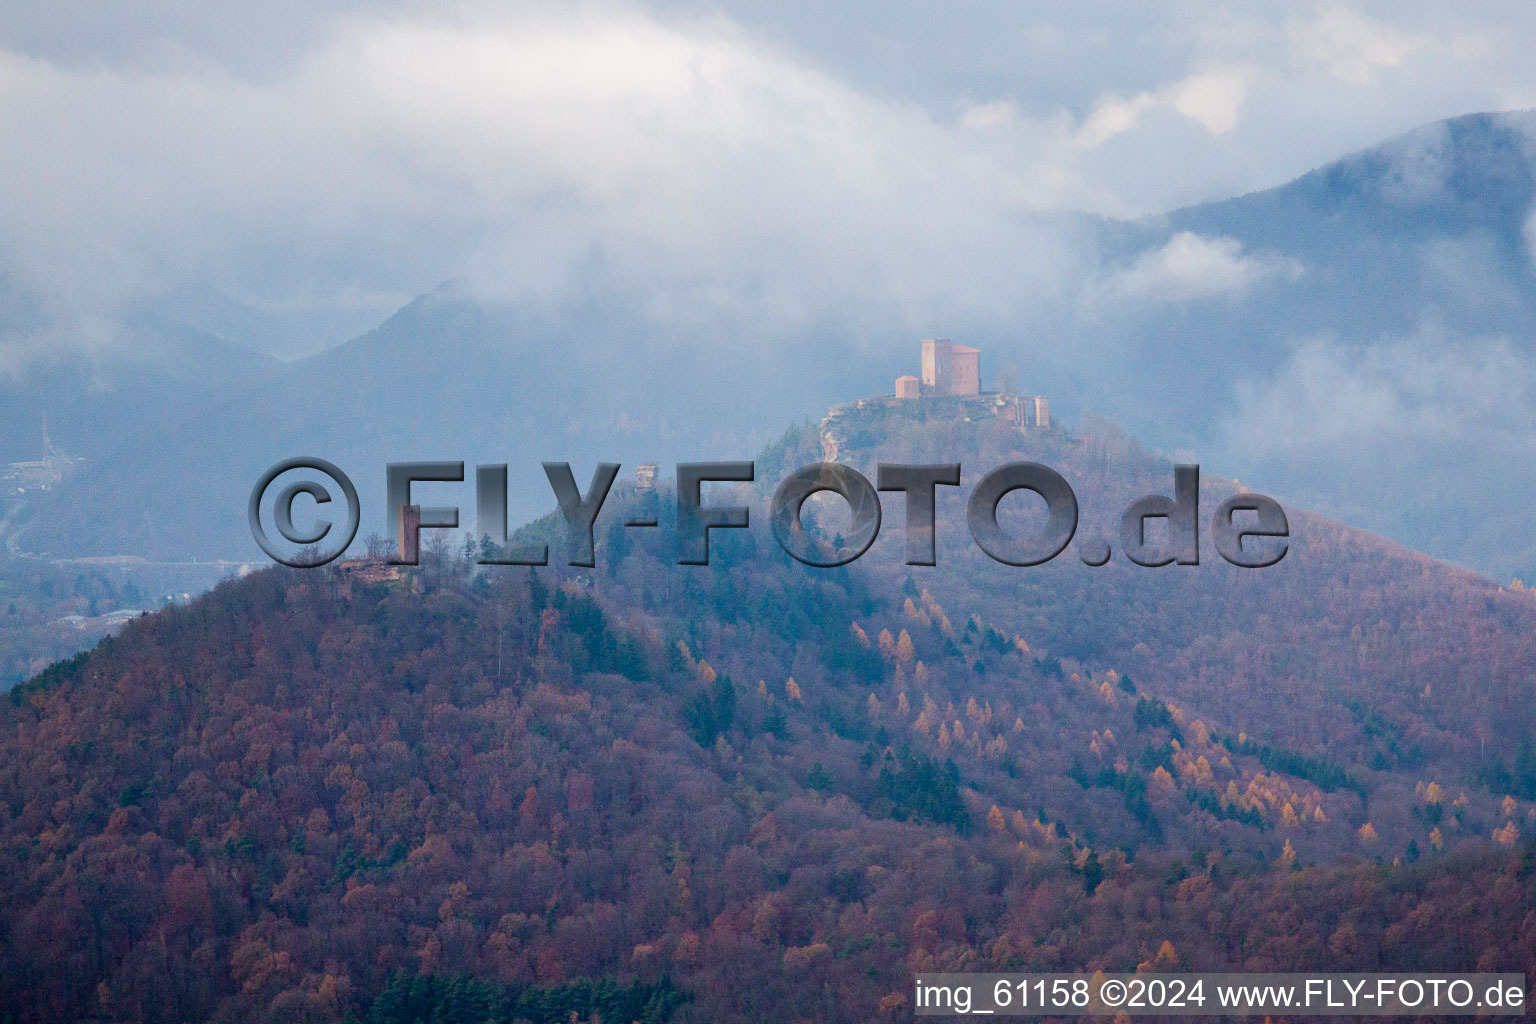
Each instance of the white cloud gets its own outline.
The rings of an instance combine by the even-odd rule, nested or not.
[[[1232,131],[1237,125],[1239,112],[1247,95],[1248,85],[1247,77],[1242,73],[1230,71],[1194,75],[1174,85],[1169,91],[1172,106],[1182,115],[1201,124],[1211,135],[1221,135]]]
[[[1536,364],[1504,337],[1459,337],[1428,325],[1413,334],[1368,346],[1348,345],[1327,337],[1299,340],[1286,363],[1270,375],[1238,384],[1235,410],[1223,429],[1232,448],[1256,457],[1280,458],[1304,464],[1312,459],[1370,463],[1385,472],[1384,453],[1393,453],[1392,464],[1407,473],[1424,471],[1418,456],[1432,448],[1462,448],[1474,462],[1488,463],[1536,446]]]
[[[1243,481],[1358,525],[1403,538],[1430,554],[1479,566],[1501,578],[1528,569],[1536,555],[1528,514],[1536,492],[1523,468],[1536,458],[1536,362],[1506,337],[1462,335],[1428,324],[1414,333],[1361,346],[1326,337],[1298,341],[1286,361],[1271,371],[1238,384],[1232,410],[1219,427],[1215,448],[1224,464],[1242,468]]]
[[[1304,66],[1320,68],[1344,83],[1358,86],[1374,84],[1380,71],[1402,67],[1414,50],[1427,46],[1429,41],[1423,34],[1400,30],[1385,22],[1365,17],[1343,5],[1329,7],[1308,20],[1293,20],[1288,27],[1296,60]]]
[[[60,0],[46,16],[21,15],[0,26],[0,273],[82,317],[193,274],[259,306],[365,327],[399,303],[453,275],[510,294],[558,290],[596,267],[665,307],[814,320],[828,308],[865,309],[869,321],[943,320],[954,312],[1008,318],[1039,295],[1096,273],[1031,212],[1055,207],[1137,215],[1275,184],[1324,161],[1430,119],[1536,93],[1528,51],[1536,16],[1515,5],[1477,14],[1426,4],[1323,6],[1299,17],[1263,4],[1214,9],[1180,0],[1139,8],[1100,4],[950,17],[872,6],[718,3],[711,14],[683,0],[590,0],[571,9],[535,2],[507,10],[471,0],[444,9],[398,0],[381,16],[341,0],[262,13],[216,1],[194,12],[120,8],[109,17],[78,0]],[[1175,294],[1246,287],[1260,257],[1207,248],[1165,253],[1165,261],[1205,259],[1209,278],[1179,282],[1177,267],[1149,264]],[[1404,187],[1433,181],[1432,149],[1405,166]]]
[[[1011,100],[1004,99],[985,103],[966,104],[963,110],[961,121],[963,127],[975,131],[999,126],[1016,124],[1020,119],[1020,113],[1016,103]]]
[[[1293,279],[1302,272],[1302,267],[1293,260],[1273,254],[1245,254],[1238,240],[1225,237],[1207,238],[1188,231],[1176,233],[1163,247],[1140,255],[1131,266],[1110,275],[1102,284],[1100,292],[1113,298],[1166,302],[1179,302],[1237,295],[1245,292],[1260,282],[1271,279]]]
[[[1002,153],[966,143],[964,133],[914,108],[865,95],[754,40],[723,20],[671,25],[639,13],[573,16],[530,15],[457,25],[364,21],[280,74],[253,83],[194,63],[156,70],[74,69],[0,53],[0,229],[12,275],[64,302],[109,304],[163,277],[202,271],[259,303],[275,303],[309,287],[341,289],[361,281],[396,304],[450,276],[497,297],[539,296],[577,285],[597,260],[615,285],[644,291],[658,308],[812,319],[835,307],[896,321],[963,310],[1006,316],[1061,272],[1050,231],[1028,219],[1047,197],[1015,138]]]
[[[1130,98],[1106,97],[1097,104],[1077,132],[1074,140],[1077,145],[1088,148],[1097,147],[1112,138],[1130,130],[1135,126],[1142,113],[1157,104],[1157,99],[1150,93],[1144,92]]]
[[[1100,99],[1073,137],[1078,146],[1092,149],[1135,128],[1147,112],[1159,108],[1169,108],[1186,118],[1199,124],[1212,136],[1223,135],[1234,130],[1249,87],[1248,75],[1240,70],[1196,74],[1169,84],[1153,92],[1142,92],[1128,99],[1111,96]]]

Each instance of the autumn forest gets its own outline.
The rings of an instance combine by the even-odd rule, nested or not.
[[[619,525],[629,511],[670,508],[671,494],[619,486],[599,522],[596,568],[477,566],[478,544],[438,544],[399,579],[370,582],[337,568],[266,570],[135,622],[87,653],[51,666],[0,698],[0,1021],[875,1021],[908,1019],[913,972],[944,970],[1536,971],[1536,701],[1536,598],[1294,508],[1292,552],[1276,567],[1084,565],[1072,558],[1029,570],[992,563],[965,536],[960,495],[941,500],[937,567],[901,564],[900,507],[887,507],[888,535],[858,564],[824,571],[790,561],[765,531],[771,483],[822,455],[816,426],[798,426],[758,456],[758,483],[710,497],[752,505],[753,530],[716,532],[709,566],[677,566],[668,529],[640,535]],[[1172,468],[1102,421],[1071,434],[873,411],[843,438],[838,457],[870,472],[874,461],[1043,461],[1068,476],[1094,529],[1140,494],[1171,492]],[[840,510],[812,502],[808,529],[832,541]],[[1202,508],[1241,486],[1206,473]],[[561,521],[530,524],[560,562]],[[1022,503],[1004,511],[1022,529],[1034,512]]]

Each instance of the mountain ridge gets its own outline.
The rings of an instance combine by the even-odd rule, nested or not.
[[[941,495],[936,568],[905,567],[890,536],[847,568],[819,571],[789,560],[765,533],[763,507],[778,479],[821,447],[818,426],[805,424],[762,452],[757,483],[710,499],[751,505],[755,529],[717,532],[711,566],[677,566],[667,525],[637,535],[619,523],[669,497],[620,485],[598,530],[598,570],[561,568],[557,516],[523,528],[553,541],[550,568],[476,571],[463,559],[434,553],[397,583],[363,583],[340,570],[267,569],[129,625],[120,636],[16,689],[0,709],[0,987],[24,1019],[334,1019],[378,1013],[409,983],[456,1007],[443,978],[560,994],[583,978],[615,986],[676,984],[689,1000],[670,1009],[682,1020],[881,1019],[904,1012],[911,973],[941,970],[1305,970],[1323,961],[1346,970],[1519,970],[1536,961],[1536,927],[1523,909],[1536,894],[1534,756],[1522,762],[1507,737],[1527,733],[1536,601],[1357,532],[1292,511],[1294,553],[1275,568],[1085,566],[1071,559],[1025,571],[988,562],[960,528],[961,495]],[[1085,438],[957,419],[903,422],[899,408],[839,453],[852,464],[958,458],[977,468],[1037,457],[1073,480],[1089,522],[1171,482],[1170,467],[1109,430]],[[1479,784],[1495,761],[1519,794]],[[811,512],[813,533],[836,529],[832,510]],[[1236,485],[1208,477],[1206,500]],[[1425,927],[1450,913],[1462,928]]]
[[[1098,409],[1159,450],[1190,453],[1277,494],[1501,579],[1536,576],[1536,544],[1520,512],[1536,495],[1509,465],[1536,443],[1536,355],[1527,326],[1536,314],[1536,279],[1522,245],[1532,186],[1530,114],[1480,114],[1436,123],[1326,165],[1278,188],[1188,208],[1140,222],[1081,222],[1086,278],[1007,324],[960,317],[955,335],[983,348],[989,380],[1009,365],[1025,368],[1031,393],[1048,393],[1060,417]],[[771,438],[794,407],[810,414],[889,375],[895,357],[829,320],[786,337],[755,324],[673,319],[598,275],[575,303],[495,305],[444,287],[410,302],[378,328],[253,383],[219,389],[192,414],[147,417],[138,425],[168,447],[165,458],[146,460],[140,432],[128,430],[116,454],[103,453],[68,493],[31,517],[25,550],[229,559],[252,550],[240,514],[246,486],[268,465],[300,450],[368,461],[429,456],[503,461],[509,436],[547,458],[666,462],[749,451]],[[124,490],[170,496],[129,522],[114,510]],[[1214,261],[1214,269],[1187,281],[1189,259]],[[533,474],[513,494],[541,493]],[[544,511],[532,503],[513,511],[525,517]]]

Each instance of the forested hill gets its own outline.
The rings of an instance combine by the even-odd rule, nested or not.
[[[1256,740],[1335,758],[1352,769],[1418,774],[1536,797],[1536,759],[1529,742],[1536,726],[1536,591],[1504,587],[1327,518],[1312,515],[1277,493],[1290,524],[1289,551],[1279,564],[1263,569],[1234,568],[1217,555],[1209,525],[1219,502],[1241,486],[1204,465],[1200,500],[1201,564],[1150,569],[1130,563],[1118,549],[1120,513],[1143,494],[1173,495],[1173,467],[1103,420],[1090,421],[1078,432],[1018,430],[985,416],[965,419],[928,403],[871,404],[791,432],[758,462],[764,492],[795,467],[818,459],[830,435],[841,459],[874,476],[877,462],[963,462],[962,487],[938,489],[937,567],[902,566],[900,495],[887,496],[886,533],[857,565],[876,591],[902,604],[898,589],[927,590],[959,630],[972,615],[1083,673],[1117,670],[1153,693]],[[1109,565],[1091,569],[1079,561],[1076,543],[1046,566],[1024,569],[994,563],[973,542],[963,520],[970,487],[994,467],[1023,458],[1053,466],[1072,484],[1082,512],[1078,538],[1103,536],[1117,549]],[[1022,532],[1042,524],[1021,498],[1004,500],[1002,520]],[[910,632],[918,639],[930,628],[920,617]]]
[[[711,567],[677,566],[668,532],[618,526],[642,504],[668,509],[671,495],[616,492],[600,524],[596,570],[476,568],[440,554],[395,583],[364,584],[337,569],[264,571],[132,624],[120,637],[15,689],[0,711],[0,1004],[18,1020],[522,1020],[904,1020],[912,972],[948,969],[1536,970],[1536,860],[1529,845],[1536,760],[1510,738],[1527,723],[1534,601],[1291,508],[1293,553],[1271,570],[1236,570],[1210,556],[1194,567],[1085,566],[1068,555],[1038,570],[1002,567],[976,552],[963,528],[964,488],[941,499],[937,567],[901,566],[898,506],[872,552],[843,570],[795,564],[774,545],[761,502],[788,470],[821,457],[821,429],[796,429],[759,458],[753,530],[715,533]],[[1040,458],[1073,481],[1089,529],[1145,492],[1171,492],[1171,469],[1102,425],[1081,435],[873,412],[841,423],[840,458],[964,462],[966,484],[1008,458]]]

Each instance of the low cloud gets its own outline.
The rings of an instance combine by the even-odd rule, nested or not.
[[[1188,231],[1176,233],[1163,247],[1140,255],[1129,267],[1108,276],[1098,290],[1101,295],[1115,299],[1157,302],[1184,302],[1242,295],[1261,282],[1275,280],[1293,280],[1302,273],[1303,267],[1294,260],[1271,253],[1244,253],[1241,243],[1229,237],[1208,238]]]
[[[1364,16],[1341,4],[1318,11],[1312,18],[1296,19],[1289,23],[1288,29],[1296,61],[1303,66],[1320,68],[1335,78],[1350,85],[1371,86],[1383,71],[1401,67],[1416,50],[1432,48],[1433,39],[1423,33],[1402,30],[1385,21]]]
[[[1200,124],[1214,137],[1230,132],[1237,126],[1239,113],[1246,98],[1249,85],[1247,76],[1240,72],[1225,72],[1194,75],[1174,85],[1169,91],[1170,102],[1180,114]]]
[[[25,293],[51,316],[47,345],[66,345],[135,300],[195,277],[291,324],[325,324],[310,346],[368,328],[400,304],[450,278],[494,298],[579,294],[598,285],[645,296],[656,313],[804,331],[852,310],[853,332],[896,333],[983,322],[1008,331],[1022,313],[1104,275],[1051,209],[1134,216],[1265,186],[1425,120],[1536,95],[1536,76],[1518,39],[1534,17],[1515,6],[1484,14],[1378,4],[1331,5],[1300,15],[1261,7],[1216,10],[1177,0],[1139,11],[1112,6],[946,16],[940,44],[929,16],[885,7],[592,0],[570,7],[535,1],[512,10],[471,0],[445,11],[411,0],[366,9],[348,0],[254,10],[216,0],[194,12],[124,8],[105,14],[81,0],[62,0],[45,15],[18,13],[0,32],[0,289]],[[1291,270],[1217,240],[1183,239],[1121,279],[1122,296],[1176,301],[1238,291]],[[1432,146],[1405,179],[1406,190],[1435,180]]]
[[[1426,328],[1413,335],[1367,347],[1314,338],[1297,344],[1285,366],[1266,378],[1238,385],[1236,411],[1224,430],[1234,446],[1257,455],[1309,459],[1394,451],[1407,455],[1426,446],[1452,445],[1503,459],[1511,452],[1510,444],[1527,450],[1536,445],[1536,361],[1503,337],[1459,338],[1438,328]]]
[[[1222,464],[1238,468],[1245,483],[1393,537],[1434,556],[1474,566],[1502,581],[1536,567],[1536,542],[1529,510],[1536,501],[1536,482],[1522,468],[1536,460],[1536,359],[1505,337],[1461,337],[1440,327],[1428,326],[1409,336],[1384,339],[1369,348],[1318,337],[1297,343],[1288,361],[1271,374],[1237,385],[1234,407],[1217,434]]]
[[[1136,127],[1146,112],[1160,108],[1170,109],[1202,127],[1212,136],[1224,135],[1235,128],[1249,88],[1249,75],[1241,71],[1228,71],[1197,74],[1170,84],[1154,92],[1143,92],[1128,98],[1109,96],[1101,100],[1084,120],[1073,138],[1080,147],[1094,148]]]
[[[1135,127],[1143,112],[1157,105],[1158,99],[1151,93],[1144,92],[1128,98],[1110,96],[1101,100],[1084,120],[1074,137],[1074,142],[1080,147],[1093,148]]]
[[[1061,239],[1033,214],[1054,199],[1025,139],[979,144],[919,109],[865,95],[718,20],[666,23],[638,12],[568,15],[534,13],[452,25],[363,21],[282,71],[254,82],[191,62],[157,69],[72,68],[0,52],[0,237],[7,239],[0,270],[56,307],[104,309],[198,271],[259,306],[364,292],[379,308],[358,310],[358,330],[449,277],[486,299],[545,299],[594,285],[643,294],[657,313],[796,327],[848,309],[869,324],[912,330],[961,314],[1004,320],[1051,289],[1065,266]]]

